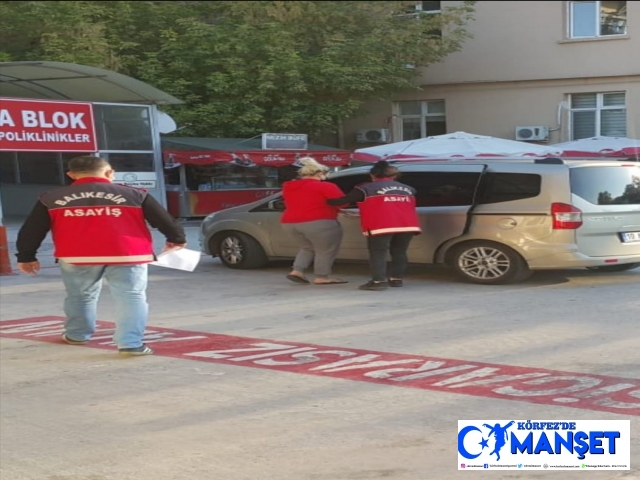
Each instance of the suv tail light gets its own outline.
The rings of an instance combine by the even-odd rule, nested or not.
[[[551,208],[551,212],[553,220],[553,230],[562,229],[578,229],[583,223],[581,210],[571,205],[563,203],[552,203]]]

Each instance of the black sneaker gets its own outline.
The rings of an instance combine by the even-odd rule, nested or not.
[[[360,290],[364,290],[379,291],[385,290],[389,287],[388,286],[387,282],[382,282],[370,281],[365,284],[361,285],[358,287]]]
[[[388,282],[390,287],[403,287],[403,280],[401,279],[390,279]]]
[[[122,355],[136,356],[151,355],[155,352],[145,344],[144,344],[139,347],[119,349],[119,353]]]

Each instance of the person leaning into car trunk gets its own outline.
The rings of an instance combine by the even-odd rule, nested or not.
[[[315,278],[313,283],[317,285],[344,284],[345,280],[331,277],[332,267],[339,250],[343,234],[342,227],[337,219],[339,207],[331,206],[326,203],[328,199],[340,197],[345,194],[335,184],[325,182],[329,169],[308,156],[298,161],[302,166],[298,171],[298,179],[285,182],[282,191],[285,209],[281,219],[282,228],[295,239],[300,249],[294,261],[292,271],[285,277],[294,283],[307,284],[311,283],[306,277],[304,272],[313,262]]]
[[[421,233],[420,222],[416,210],[415,189],[396,180],[399,170],[385,161],[379,161],[370,169],[371,182],[361,184],[355,187],[348,195],[335,199],[327,200],[328,204],[334,206],[357,203],[360,211],[362,231],[367,238],[372,279],[358,288],[362,290],[384,291],[388,286],[403,287],[403,277],[408,264],[407,251],[413,236]],[[387,278],[387,256],[390,252],[391,258],[390,276]]]

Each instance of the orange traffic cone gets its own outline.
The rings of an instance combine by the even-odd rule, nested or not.
[[[6,231],[6,226],[0,226],[0,275],[9,275],[13,274],[9,253],[8,243]]]

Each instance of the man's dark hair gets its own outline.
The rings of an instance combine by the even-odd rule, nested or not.
[[[397,176],[399,172],[399,170],[386,161],[378,161],[370,170],[371,175],[376,178],[393,178]]]
[[[108,162],[100,157],[92,156],[78,156],[69,160],[68,167],[69,171],[73,173],[86,174],[99,173],[110,166]]]

